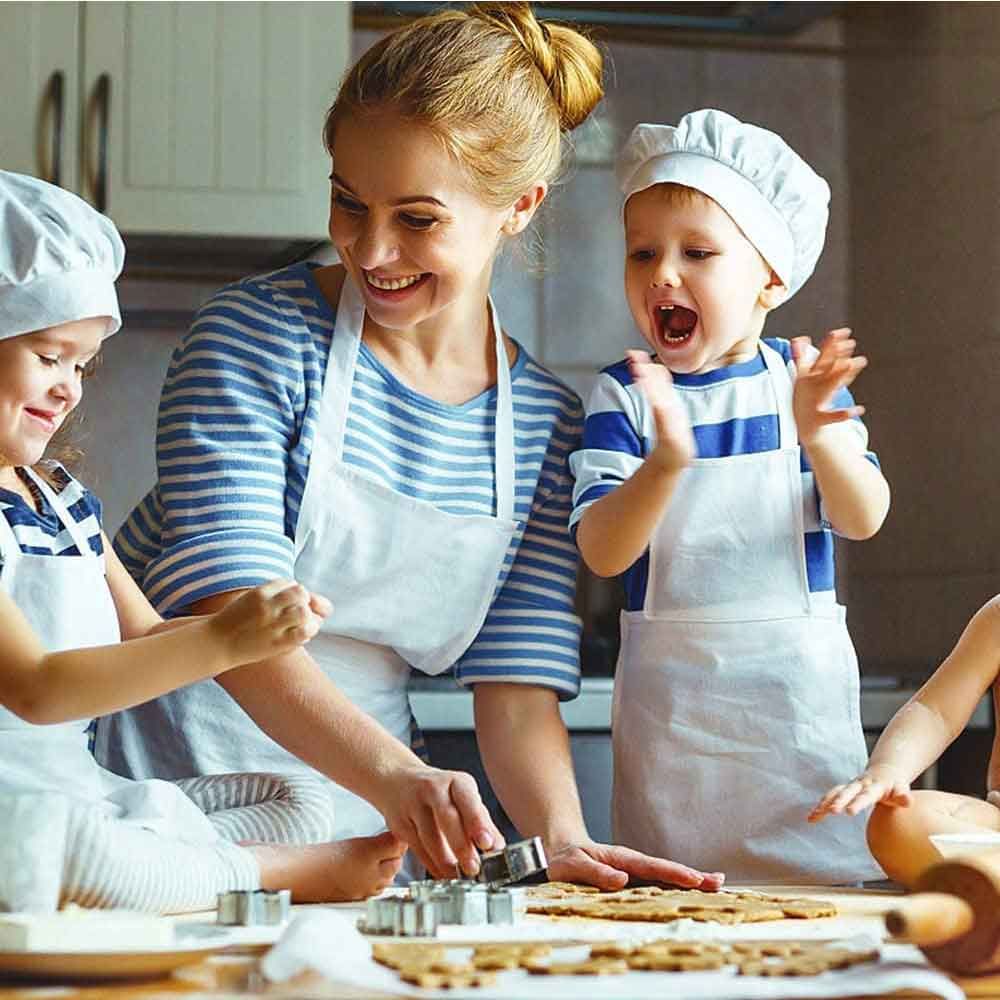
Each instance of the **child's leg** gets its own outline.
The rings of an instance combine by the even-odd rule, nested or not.
[[[924,870],[943,859],[928,837],[933,834],[1000,831],[1000,809],[985,801],[952,793],[932,791],[915,791],[913,805],[904,808],[876,805],[866,827],[869,847],[888,877],[911,888]]]
[[[309,775],[280,775],[268,773],[211,774],[174,782],[207,816],[222,838],[235,842],[251,841],[268,843],[299,844],[321,843],[333,839],[334,816],[331,798],[325,782]]]
[[[178,912],[215,907],[217,893],[238,889],[253,889],[260,886],[261,874],[257,860],[250,850],[222,840],[212,844],[198,844],[165,838],[150,831],[108,816],[98,807],[87,805],[71,805],[64,854],[61,903],[72,902],[86,907],[123,908],[153,912]]]

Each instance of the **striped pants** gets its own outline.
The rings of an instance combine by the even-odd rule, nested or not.
[[[238,841],[298,844],[324,842],[333,838],[333,811],[325,783],[311,776],[285,776],[262,773],[208,775],[174,782],[206,813],[221,839],[205,844],[169,838],[107,815],[100,806],[74,802],[69,805],[63,858],[60,904],[72,902],[85,907],[122,908],[152,912],[175,912],[211,908],[219,892],[260,887],[260,873],[256,859]],[[6,894],[0,883],[0,910]]]

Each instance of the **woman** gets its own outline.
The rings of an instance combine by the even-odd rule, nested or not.
[[[119,550],[160,610],[209,612],[261,580],[287,574],[330,596],[335,610],[309,650],[229,673],[220,683],[269,735],[258,733],[219,688],[203,684],[117,717],[100,727],[99,750],[112,767],[137,775],[236,770],[246,761],[280,772],[302,767],[269,738],[333,779],[338,835],[372,834],[387,824],[435,875],[477,871],[477,852],[503,844],[468,775],[428,768],[410,749],[413,722],[405,689],[411,667],[436,675],[454,667],[461,683],[474,685],[477,734],[490,781],[519,831],[544,837],[552,876],[620,888],[631,874],[694,886],[718,886],[722,878],[590,841],[584,826],[558,699],[578,692],[578,623],[572,612],[575,560],[567,530],[571,488],[567,462],[582,429],[580,401],[504,334],[488,296],[493,262],[502,242],[526,229],[558,171],[562,133],[580,124],[601,97],[599,53],[572,29],[537,22],[526,4],[489,4],[421,19],[383,39],[350,71],[326,120],[325,138],[333,163],[329,232],[343,265],[298,266],[228,288],[205,307],[173,361],[161,403],[158,438],[159,483],[118,535]]]

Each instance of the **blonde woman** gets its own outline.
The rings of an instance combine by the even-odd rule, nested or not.
[[[387,825],[435,875],[476,872],[478,852],[503,845],[470,775],[431,768],[413,750],[415,729],[406,690],[411,670],[454,674],[474,691],[477,738],[491,783],[521,834],[543,836],[551,860],[550,875],[618,889],[631,875],[715,888],[722,878],[591,841],[583,822],[559,700],[579,692],[578,621],[572,613],[576,562],[567,527],[572,496],[568,462],[583,426],[580,401],[509,336],[488,296],[493,263],[501,245],[526,230],[559,170],[563,136],[586,118],[601,96],[601,55],[571,28],[538,22],[526,3],[494,3],[447,11],[414,22],[381,40],[347,73],[323,132],[332,160],[329,231],[342,265],[296,266],[226,288],[204,307],[170,367],[159,414],[159,482],[118,534],[118,552],[163,613],[211,612],[271,576],[291,575],[330,597],[335,610],[307,651],[281,656],[117,716],[100,727],[99,750],[111,765],[138,776],[252,768],[294,772],[298,756],[332,779],[338,836],[370,835]],[[254,732],[239,706],[264,725],[267,736]]]

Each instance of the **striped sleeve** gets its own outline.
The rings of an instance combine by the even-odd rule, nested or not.
[[[302,429],[304,392],[303,355],[310,335],[301,318],[263,283],[246,282],[223,289],[200,310],[190,332],[173,356],[160,401],[156,446],[158,474],[157,489],[140,504],[118,537],[127,562],[145,566],[140,583],[153,605],[163,614],[177,614],[199,599],[226,591],[254,586],[276,577],[292,575],[293,551],[286,510],[286,470]]]
[[[571,469],[575,482],[570,526],[574,530],[587,507],[622,484],[640,467],[648,450],[648,444],[643,435],[639,416],[629,389],[631,382],[623,365],[617,365],[605,370],[600,374],[590,397],[581,448],[570,457]]]
[[[538,409],[537,419],[540,427],[547,423],[552,427],[524,531],[519,544],[507,554],[510,567],[477,638],[456,665],[455,676],[463,686],[483,682],[525,683],[554,689],[562,701],[577,696],[580,686],[579,647],[582,628],[574,609],[577,568],[577,553],[568,532],[572,485],[567,459],[580,442],[583,416],[578,398],[542,370],[537,368],[540,395],[558,395],[560,412],[554,424],[538,398],[534,406],[517,413],[518,434],[531,438],[532,410]]]

